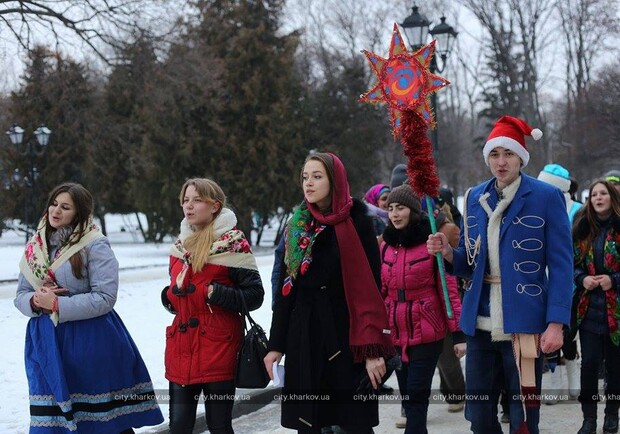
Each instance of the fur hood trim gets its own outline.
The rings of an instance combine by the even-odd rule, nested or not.
[[[213,224],[214,234],[214,239],[219,239],[222,235],[235,227],[237,223],[237,218],[233,211],[227,208],[223,208],[220,213],[216,218]],[[185,218],[181,222],[179,239],[184,242],[187,237],[196,231],[188,224]]]
[[[387,245],[394,247],[401,244],[404,247],[410,247],[425,243],[432,232],[430,222],[427,216],[423,215],[421,219],[416,223],[409,223],[404,229],[400,230],[396,229],[390,221],[384,231],[383,238]]]
[[[388,216],[388,212],[387,211],[376,206],[370,203],[364,201],[363,203],[365,204],[368,210],[368,215],[372,217],[376,217],[387,220]]]

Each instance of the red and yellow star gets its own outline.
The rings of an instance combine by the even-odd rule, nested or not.
[[[359,97],[360,101],[375,103],[383,102],[389,106],[393,136],[396,138],[400,132],[402,112],[406,110],[418,112],[429,126],[434,127],[435,123],[428,97],[432,93],[450,84],[448,80],[430,72],[430,66],[435,50],[435,40],[424,46],[412,54],[408,53],[404,42],[396,24],[394,24],[388,59],[386,59],[365,50],[362,51],[367,58],[371,67],[378,79],[378,83],[371,89]]]

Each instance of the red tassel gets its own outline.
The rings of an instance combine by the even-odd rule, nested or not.
[[[536,387],[522,386],[521,390],[524,397],[524,402],[526,409],[533,409],[540,408],[540,398],[537,391]]]
[[[529,430],[525,421],[523,421],[515,432],[514,434],[529,434]]]
[[[411,110],[403,110],[401,120],[401,141],[404,149],[404,153],[407,158],[407,172],[412,189],[416,195],[420,198],[426,195],[430,197],[438,197],[439,193],[439,186],[440,182],[432,152],[432,144],[427,134],[427,125],[421,114]]]

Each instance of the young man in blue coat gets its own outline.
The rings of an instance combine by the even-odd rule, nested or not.
[[[570,227],[563,192],[552,186],[520,172],[528,164],[529,154],[525,142],[525,134],[537,140],[543,134],[518,118],[503,116],[496,123],[483,149],[483,156],[493,175],[491,179],[467,191],[459,246],[454,250],[441,232],[428,237],[427,247],[430,254],[441,253],[451,273],[470,280],[462,301],[461,328],[467,336],[466,390],[467,400],[465,415],[474,433],[494,434],[502,432],[497,416],[497,402],[500,388],[507,390],[510,401],[510,432],[520,434],[538,434],[538,429],[542,372],[542,354],[558,350],[563,344],[562,326],[569,325],[573,262]],[[505,384],[499,384],[498,378],[503,369]]]

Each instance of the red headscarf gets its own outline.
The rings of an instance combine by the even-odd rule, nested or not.
[[[315,204],[307,203],[308,208],[315,219],[322,224],[334,226],[339,249],[343,281],[350,320],[349,341],[355,362],[361,362],[369,358],[381,357],[394,354],[394,350],[390,335],[387,313],[363,246],[350,216],[350,211],[353,204],[347,179],[346,171],[341,161],[336,155],[329,153],[333,161],[334,170],[333,189],[331,211],[327,214],[322,214]]]

